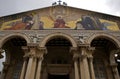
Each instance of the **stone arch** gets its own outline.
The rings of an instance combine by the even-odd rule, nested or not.
[[[95,34],[89,38],[86,42],[90,45],[92,41],[96,38],[100,37],[105,38],[109,40],[115,44],[117,48],[120,48],[120,42],[115,36],[104,33],[99,34],[101,33],[97,34]]]
[[[39,45],[41,47],[45,47],[46,43],[50,40],[56,37],[61,37],[65,38],[70,41],[73,47],[77,47],[77,44],[74,38],[73,38],[69,35],[62,33],[55,33],[47,35],[45,38],[43,38]]]
[[[11,39],[17,36],[17,37],[21,37],[25,39],[27,43],[30,43],[30,40],[28,36],[24,34],[18,33],[13,33],[15,34],[10,34],[6,36],[3,37],[0,41],[0,49],[4,44],[4,43],[10,39]]]

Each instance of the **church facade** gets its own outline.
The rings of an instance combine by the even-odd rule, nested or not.
[[[2,17],[0,19],[0,56],[1,60],[4,56],[5,57],[5,61],[3,63],[3,69],[0,76],[0,79],[120,79],[120,17],[113,16],[85,10],[66,6],[67,5],[54,5],[52,6],[36,10],[26,12]],[[2,55],[2,53],[5,53],[5,56]]]

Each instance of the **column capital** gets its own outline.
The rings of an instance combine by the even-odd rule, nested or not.
[[[38,44],[33,43],[29,43],[27,44],[28,48],[37,48]]]
[[[72,47],[71,46],[70,51],[72,54],[74,53],[77,53],[78,52],[78,48],[76,47]]]
[[[22,46],[22,48],[24,52],[24,56],[22,56],[26,59],[28,56],[29,58],[29,51],[30,51],[28,47],[29,46]]]
[[[29,50],[28,46],[22,46],[22,48],[25,53],[28,52],[29,52]]]
[[[89,52],[90,51],[94,51],[95,49],[95,47],[88,47]]]
[[[47,54],[47,48],[45,47],[38,47],[38,50],[42,53]]]
[[[78,48],[76,47],[72,47],[71,46],[70,51],[73,55],[73,60],[77,60],[80,56],[79,51],[78,53]]]

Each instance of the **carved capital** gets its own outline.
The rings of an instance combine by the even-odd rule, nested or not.
[[[70,50],[71,53],[73,54],[77,52],[78,52],[78,48],[76,47],[71,47]]]
[[[38,44],[33,43],[29,43],[26,45],[30,48],[37,48]]]
[[[39,53],[47,54],[47,51],[46,47],[40,47],[37,49],[41,52]]]
[[[93,52],[95,49],[95,47],[88,47],[88,50]]]
[[[23,51],[25,52],[24,56],[25,60],[29,55],[29,51],[30,51],[28,47],[26,46],[22,46]]]
[[[73,55],[73,60],[75,60],[73,61],[78,60],[79,56],[80,58],[80,53],[78,52],[78,48],[76,47],[72,47],[71,46],[70,51]]]

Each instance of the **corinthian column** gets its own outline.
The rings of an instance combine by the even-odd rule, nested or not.
[[[95,47],[89,47],[88,50],[89,54],[88,52],[89,56],[88,54],[88,62],[90,70],[90,73],[91,79],[95,79],[95,76],[93,64],[93,58],[92,54],[94,53]]]
[[[38,64],[37,69],[36,78],[34,79],[40,79],[41,77],[41,70],[43,58],[43,55],[47,53],[47,52],[46,48],[39,48],[39,51],[37,56],[38,60]]]
[[[85,47],[81,47],[81,56],[82,60],[81,60],[83,63],[84,76],[84,79],[90,79],[89,66],[88,66],[87,53],[87,48]],[[82,71],[81,73],[83,73]]]
[[[37,46],[35,45],[30,44],[32,45],[28,46],[30,51],[28,55],[29,57],[27,69],[25,77],[25,79],[34,79],[35,77],[36,67],[37,59],[36,54],[36,50]]]
[[[79,71],[78,64],[79,52],[78,54],[77,48],[73,48],[72,46],[71,51],[73,55],[74,65],[75,77],[75,79],[80,79]]]
[[[24,60],[22,69],[20,77],[20,79],[25,79],[26,70],[27,66],[28,53],[28,51],[29,53],[28,48],[27,46],[23,46],[22,48],[25,54],[24,56]]]

